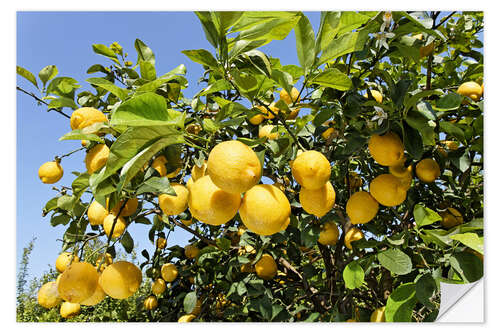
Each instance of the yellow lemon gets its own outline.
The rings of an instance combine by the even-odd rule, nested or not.
[[[449,207],[445,212],[440,214],[442,218],[441,224],[447,229],[454,227],[463,223],[463,216],[457,209]]]
[[[208,224],[217,226],[227,222],[235,216],[240,206],[241,200],[240,194],[236,193],[232,193],[222,190],[213,183],[211,177],[207,175],[196,181],[190,188],[188,203],[189,209],[193,217],[200,221]]]
[[[146,298],[143,303],[145,309],[148,310],[153,310],[158,306],[158,302],[156,297],[152,295]]]
[[[330,128],[327,129],[320,135],[324,138],[322,139],[328,140],[332,135],[335,131],[335,129],[330,127]]]
[[[55,264],[57,271],[61,273],[71,264],[69,263],[79,262],[79,260],[78,256],[74,255],[72,254],[74,253],[66,252],[62,252],[58,257]]]
[[[88,298],[81,302],[79,303],[82,305],[90,306],[94,306],[101,302],[106,296],[106,294],[98,282],[97,286],[93,294]]]
[[[167,243],[166,239],[162,237],[159,237],[157,240],[156,244],[157,248],[162,249],[164,249],[166,247]]]
[[[259,106],[261,107],[257,107],[261,112],[261,114],[257,114],[249,118],[249,122],[253,125],[258,125],[264,121],[265,118],[266,120],[267,110],[266,111],[265,107]]]
[[[135,293],[139,288],[142,281],[142,272],[137,266],[132,263],[125,261],[118,261],[107,267],[105,269],[102,273],[99,281],[101,286],[107,295],[115,299],[124,299],[129,297]]]
[[[424,46],[420,47],[419,51],[420,55],[421,58],[429,56],[434,50],[435,46],[434,42],[432,42]]]
[[[98,202],[94,200],[90,205],[87,212],[88,219],[91,225],[102,225],[104,221],[105,218],[109,213],[105,207],[104,207]]]
[[[179,220],[186,226],[189,226],[193,224],[195,222],[191,219],[187,220],[181,220],[183,219]]]
[[[362,231],[357,228],[353,227],[352,227],[346,232],[345,236],[344,241],[345,246],[349,249],[352,249],[352,247],[351,243],[359,240],[364,238],[364,235]]]
[[[303,208],[307,213],[312,214],[319,218],[320,218],[330,211],[333,206],[335,202],[336,194],[334,189],[330,181],[327,181],[323,186],[318,189],[311,190],[304,187],[301,188],[299,195],[299,200]]]
[[[186,183],[186,187],[187,187],[189,191],[191,191],[191,187],[194,183],[194,181],[192,177],[190,177]]]
[[[403,161],[404,155],[404,147],[398,135],[392,132],[388,132],[383,135],[374,134],[370,137],[368,145],[369,151],[374,160],[379,164],[385,166],[389,166],[399,164]]]
[[[117,219],[115,214],[108,214],[104,220],[103,223],[103,227],[106,234],[109,237],[112,228],[114,229],[113,230],[111,238],[117,238],[121,236],[124,232],[127,226],[125,219],[121,216],[120,215]],[[115,224],[114,228],[113,227],[113,226],[114,222]],[[116,219],[116,223],[115,223],[115,219]]]
[[[383,97],[381,93],[377,90],[370,90],[372,96],[374,100],[378,103],[382,103],[383,99]],[[364,96],[366,98],[368,98],[368,93],[365,93]]]
[[[82,129],[95,123],[102,122],[107,122],[106,115],[99,110],[91,107],[83,107],[74,111],[71,116],[70,121],[70,125],[72,130],[78,129]]]
[[[119,211],[121,217],[126,217],[130,216],[135,213],[138,207],[138,199],[136,198],[129,198],[125,203],[125,199],[120,200],[110,211],[111,214],[117,215]],[[109,199],[108,198],[107,201],[107,205],[109,201]],[[120,209],[121,207],[121,211],[120,213]]]
[[[176,183],[171,183],[171,187],[175,190],[176,196],[171,195],[167,194],[160,194],[158,197],[158,202],[161,209],[164,214],[168,216],[177,215],[185,211],[188,205],[189,189],[183,185]]]
[[[196,318],[196,316],[191,314],[187,314],[189,315],[184,315],[179,318],[178,321],[180,323],[191,322],[192,320]]]
[[[322,153],[313,150],[309,150],[297,155],[297,156],[292,165],[292,175],[299,184],[308,189],[312,190],[320,188],[329,180],[331,173],[330,163]]]
[[[44,284],[39,290],[37,296],[38,304],[45,308],[49,309],[54,307],[60,304],[62,300],[59,295],[58,290],[57,284],[55,281],[51,281]]]
[[[200,251],[196,246],[192,244],[189,244],[185,246],[184,251],[186,257],[190,259],[193,259],[197,257]]]
[[[96,260],[95,265],[96,269],[101,272],[108,266],[112,264],[113,262],[113,257],[108,253],[103,254],[105,255],[101,254],[99,255]],[[99,266],[100,264],[100,269],[98,269]]]
[[[280,110],[276,107],[273,105],[275,104],[274,102],[269,105],[270,112],[265,106],[256,106],[256,108],[260,110],[264,115],[264,118],[267,119],[271,119],[275,118],[275,114],[278,114]]]
[[[377,308],[377,309],[373,311],[370,317],[370,322],[385,322],[385,306],[383,307]]]
[[[426,158],[417,163],[416,168],[416,174],[418,178],[422,181],[426,183],[430,183],[436,180],[440,175],[441,174],[440,169],[438,163],[434,160],[430,158]]]
[[[263,254],[261,258],[255,265],[255,271],[257,275],[261,278],[265,280],[269,280],[273,278],[277,273],[277,266],[275,261],[271,255],[267,254]]]
[[[175,280],[176,279],[178,274],[178,270],[174,263],[165,263],[161,268],[161,275],[163,279],[167,282],[171,282]]]
[[[265,184],[253,186],[243,197],[239,213],[244,225],[251,231],[260,235],[271,235],[282,230],[284,224],[289,223],[289,218],[291,211],[291,207],[287,197],[282,191],[273,185]]]
[[[86,169],[89,174],[92,174],[102,168],[107,162],[109,155],[110,149],[104,144],[98,144],[89,150],[86,155],[85,160]]]
[[[468,97],[475,101],[479,100],[482,94],[482,90],[481,86],[477,83],[473,81],[469,81],[464,83],[460,85],[457,91],[458,94]]]
[[[272,132],[275,127],[274,125],[263,125],[259,130],[259,135],[258,133],[259,138],[261,138],[265,137],[270,140],[276,140],[279,136],[279,132],[277,131]]]
[[[382,174],[373,179],[369,186],[371,196],[379,203],[385,206],[391,207],[396,206],[402,203],[406,198],[407,193],[405,187],[398,178],[390,174]]]
[[[200,167],[195,164],[192,168],[191,171],[191,178],[195,181],[204,176],[205,176],[207,167],[207,163],[205,160],[202,165]]]
[[[299,92],[297,88],[293,87],[292,88],[290,91],[290,95],[285,89],[282,89],[280,92],[280,99],[286,103],[287,104],[291,104],[295,102],[298,103],[300,102]]]
[[[55,183],[61,179],[63,175],[63,169],[61,165],[57,162],[53,161],[49,162],[47,162],[41,165],[38,171],[38,174],[41,181],[46,184],[51,184]]]
[[[80,312],[81,308],[80,304],[76,303],[66,302],[61,303],[60,312],[61,317],[68,319],[77,316]]]
[[[84,301],[93,295],[97,287],[99,276],[97,271],[92,264],[85,262],[75,262],[68,266],[61,275],[58,285],[58,291],[61,298],[67,302],[78,303]]]
[[[151,165],[152,168],[158,172],[161,177],[167,176],[166,175],[167,173],[167,169],[166,165],[167,161],[165,156],[161,155],[154,159]]]
[[[207,172],[214,184],[222,190],[232,193],[241,193],[246,191],[258,183],[261,177],[261,165],[259,159],[254,151],[242,142],[235,140],[231,140],[217,144],[211,151],[208,158],[208,163]]]
[[[377,201],[367,192],[363,191],[360,191],[355,193],[351,196],[347,202],[346,207],[346,212],[350,219],[352,224],[363,224],[368,222],[372,220],[376,215],[378,211],[379,205]]]
[[[153,294],[158,295],[162,294],[166,289],[166,281],[161,278],[157,278],[153,283],[151,289]]]
[[[339,236],[339,231],[337,225],[333,222],[327,222],[323,224],[322,223],[321,229],[318,240],[319,243],[323,245],[334,245],[337,243]]]
[[[201,311],[201,306],[202,304],[200,299],[197,299],[195,306],[191,312],[188,314],[195,315],[199,315]]]

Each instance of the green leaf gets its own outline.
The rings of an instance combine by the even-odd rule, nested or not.
[[[71,219],[72,218],[68,215],[66,214],[54,215],[56,214],[52,215],[50,222],[51,226],[56,226],[61,224],[66,226]]]
[[[464,234],[459,234],[451,235],[450,238],[458,241],[470,248],[484,255],[484,242],[482,236],[481,238],[475,233],[462,233]]]
[[[364,271],[357,261],[352,261],[344,268],[343,275],[343,279],[347,288],[350,289],[355,289],[361,287],[364,283]]]
[[[148,81],[152,81],[156,79],[156,70],[154,64],[150,62],[141,60],[140,62],[139,60],[141,78],[142,78]]]
[[[458,273],[465,283],[471,283],[480,279],[483,275],[483,265],[480,259],[471,253],[465,252],[461,252],[459,253],[455,253],[450,257],[449,261],[452,268]]]
[[[343,55],[357,51],[361,51],[365,46],[370,30],[366,28],[364,28],[358,31],[346,33],[339,37],[334,39],[324,48],[317,65],[320,65],[331,60],[339,57]]]
[[[421,136],[420,132],[412,127],[405,121],[403,124],[404,128],[404,135],[403,139],[404,145],[409,154],[416,160],[422,159],[423,151],[423,140]]]
[[[433,224],[434,222],[441,221],[442,219],[440,215],[434,211],[420,204],[416,204],[414,208],[413,213],[414,217],[417,227],[424,227],[422,226]]]
[[[66,97],[73,100],[75,95],[74,93],[76,89],[80,87],[79,83],[75,79],[68,77],[55,77],[49,84],[46,90],[47,94],[53,94],[57,95],[61,97]]]
[[[214,13],[218,15],[221,31],[221,32],[225,33],[232,26],[237,23],[242,16],[244,12],[240,11],[219,11],[221,12],[216,12]]]
[[[81,173],[72,183],[72,187],[74,195],[78,197],[82,194],[82,192],[88,188],[89,186],[89,179],[90,175],[87,173]]]
[[[169,181],[167,177],[152,177],[147,180],[141,185],[137,191],[137,194],[147,193],[145,192],[153,193],[166,194],[176,196],[175,190],[171,186]]]
[[[217,246],[221,248],[223,251],[227,251],[230,249],[231,245],[231,240],[223,237],[219,238],[217,238],[216,242]]]
[[[336,68],[328,68],[313,78],[311,82],[324,86],[333,88],[342,91],[346,91],[352,88],[352,82],[350,78],[345,74]]]
[[[216,48],[218,47],[218,43],[219,37],[217,29],[214,24],[212,20],[211,12],[207,12],[195,11],[195,13],[200,21],[201,23],[207,39],[212,45],[212,46]]]
[[[318,127],[320,126],[332,117],[334,113],[334,110],[330,108],[324,108],[326,109],[322,109],[318,114],[317,113],[313,121],[313,125],[316,127]]]
[[[311,247],[317,244],[318,239],[320,230],[319,231],[319,226],[315,225],[307,224],[301,233],[301,240],[305,247]]]
[[[59,197],[54,197],[48,201],[43,209],[43,216],[44,216],[49,212],[57,208],[57,201]]]
[[[68,195],[64,195],[60,197],[59,197],[57,201],[57,207],[63,210],[70,211],[72,210],[75,203],[75,199],[77,199],[73,196]]]
[[[182,53],[189,57],[191,60],[195,62],[206,66],[212,68],[216,68],[218,67],[218,63],[217,61],[210,52],[204,49],[197,49],[195,50],[186,50],[182,51]]]
[[[253,100],[253,98],[257,92],[259,88],[259,82],[253,75],[242,72],[233,71],[232,74],[236,85],[241,94],[251,100]]]
[[[38,75],[44,86],[45,86],[47,82],[51,80],[58,74],[58,70],[56,66],[54,65],[51,65],[44,67],[39,73]]]
[[[449,92],[448,94],[440,98],[436,103],[436,104],[435,108],[440,111],[446,111],[458,109],[461,104],[463,97],[462,96],[458,94],[453,92]]]
[[[307,17],[302,14],[300,19],[295,27],[296,46],[299,62],[305,73],[307,75],[312,68],[316,59],[315,55],[314,44],[314,32],[312,27]]]
[[[259,72],[268,77],[271,76],[272,69],[271,64],[267,56],[262,52],[258,50],[251,50],[246,52],[241,55],[241,59],[245,59],[247,61],[256,68]]]
[[[224,79],[221,79],[208,86],[197,94],[197,96],[202,96],[215,92],[232,89],[231,83]]]
[[[435,146],[435,136],[434,127],[430,127],[429,120],[424,117],[421,112],[411,109],[407,115],[405,119],[406,124],[407,124],[420,133],[422,137],[422,141],[424,145],[428,145]]]
[[[17,74],[23,77],[29,81],[38,88],[36,77],[29,71],[26,69],[20,66],[16,66],[16,70]]]
[[[66,134],[59,138],[59,141],[68,140],[86,140],[93,141],[101,143],[105,143],[104,139],[97,135],[89,131],[89,127],[86,128],[74,130]]]
[[[391,294],[388,299],[386,304],[385,311],[385,317],[387,322],[411,322],[413,309],[415,306],[417,301],[415,283],[407,283],[398,286]]]
[[[406,112],[412,108],[420,102],[423,98],[434,95],[441,95],[443,91],[435,89],[437,90],[425,90],[418,92],[415,94],[404,99],[405,112]],[[426,117],[431,120],[435,120],[436,119],[435,114],[429,114],[427,113],[422,115],[426,116]],[[429,106],[426,106],[426,109],[432,110],[432,108],[429,104]],[[428,104],[427,102],[421,101],[424,103]]]
[[[78,107],[75,102],[71,99],[66,97],[61,97],[51,100],[48,106],[49,110],[50,108],[54,108],[56,109],[66,107],[70,108],[74,110],[74,109],[78,108]]]
[[[111,82],[103,78],[90,78],[86,80],[86,81],[93,85],[97,86],[104,89],[117,97],[122,101],[126,99],[129,92],[125,89],[121,88],[117,86]]]
[[[149,92],[139,95],[137,95],[121,104],[112,115],[111,120],[111,126],[118,126],[122,125],[133,126],[177,126],[181,127],[184,121],[184,114],[173,110],[167,110],[167,105],[165,99],[159,95],[154,93]]]
[[[404,100],[409,88],[412,84],[412,80],[402,79],[396,83],[394,91],[391,92],[391,98],[396,105],[398,106],[402,106]]]
[[[399,275],[404,275],[410,273],[412,268],[412,265],[410,257],[400,250],[395,248],[393,248],[379,253],[377,257],[381,265],[389,270],[393,273]]]
[[[120,240],[120,242],[124,248],[127,253],[131,253],[134,247],[134,244],[133,239],[128,231],[126,231],[123,235]]]
[[[99,64],[95,64],[93,65],[87,69],[87,74],[91,74],[99,72],[103,73],[108,74],[108,73],[103,65]]]
[[[275,82],[279,84],[279,86],[289,93],[290,93],[291,89],[293,85],[293,80],[292,76],[288,73],[277,69],[273,69],[272,72],[271,77]]]
[[[110,48],[105,45],[101,44],[93,44],[92,47],[94,52],[98,54],[102,55],[114,61],[115,63],[120,64],[120,63],[117,56]]]
[[[187,293],[185,297],[184,298],[183,303],[184,311],[187,313],[191,313],[194,309],[196,306],[197,299],[196,292],[194,291]]]
[[[446,121],[440,121],[439,124],[440,129],[446,133],[456,138],[462,142],[466,141],[465,140],[465,134],[463,130],[459,127],[454,124],[451,123]]]
[[[430,273],[426,273],[418,278],[415,286],[416,296],[419,302],[423,304],[429,309],[433,309],[436,307],[429,301],[437,291],[437,287],[436,283],[434,279]]]
[[[150,62],[154,67],[155,63],[155,57],[153,51],[143,42],[139,39],[135,39],[134,46],[138,54],[138,58],[137,63],[141,62],[139,61],[143,61]]]

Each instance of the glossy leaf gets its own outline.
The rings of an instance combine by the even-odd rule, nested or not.
[[[139,39],[135,39],[134,46],[138,54],[138,58],[137,63],[141,62],[139,61],[143,61],[150,62],[154,67],[155,63],[155,57],[153,51],[143,42]]]
[[[38,75],[43,84],[43,86],[45,86],[47,82],[51,80],[58,74],[58,70],[56,66],[54,65],[50,65],[45,67],[39,72],[39,74]]]
[[[328,68],[313,78],[311,82],[318,84],[322,86],[333,88],[342,91],[346,91],[352,88],[352,82],[350,78],[339,70],[335,68]]]
[[[93,85],[97,86],[104,89],[108,91],[123,101],[127,98],[128,92],[126,89],[121,88],[117,86],[111,82],[103,78],[90,78],[86,80],[86,81]]]
[[[343,275],[343,279],[347,288],[350,289],[355,289],[361,287],[364,283],[364,271],[357,261],[352,261],[344,268]]]
[[[387,301],[385,309],[385,317],[387,322],[410,322],[412,318],[412,311],[416,304],[417,300],[416,294],[415,283],[407,283],[400,285],[392,292]]]
[[[299,61],[300,64],[306,74],[307,75],[312,68],[316,57],[314,50],[314,32],[308,18],[303,14],[300,19],[294,29],[295,29],[296,48]]]
[[[211,68],[215,68],[219,67],[217,61],[209,51],[202,49],[198,49],[196,50],[186,50],[182,51],[182,53],[189,57],[191,60],[195,62],[206,66]]]
[[[484,243],[483,238],[481,238],[475,233],[462,233],[464,234],[459,234],[451,235],[450,238],[458,241],[470,248],[480,253],[480,254],[484,254]]]
[[[419,227],[421,227],[432,224],[435,222],[443,220],[442,219],[440,215],[434,211],[420,204],[416,204],[414,208],[413,213],[416,225]]]
[[[101,44],[93,44],[92,47],[94,52],[98,54],[102,55],[114,61],[115,63],[120,64],[120,63],[117,56],[110,48],[105,45]]]
[[[17,74],[21,76],[29,81],[35,86],[38,88],[38,86],[36,78],[31,72],[24,68],[20,66],[16,66],[16,70]]]
[[[378,253],[377,257],[382,266],[386,268],[393,273],[399,275],[404,275],[409,273],[412,269],[412,265],[410,257],[400,250],[395,248],[389,249],[385,251]]]

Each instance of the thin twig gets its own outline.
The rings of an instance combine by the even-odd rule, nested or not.
[[[28,92],[18,86],[16,86],[16,89],[32,97],[39,102],[44,104],[44,105],[48,106],[49,104],[43,100],[39,98],[33,93]],[[46,111],[55,111],[67,118],[71,118],[71,117],[60,110],[59,110],[55,108],[50,108]]]

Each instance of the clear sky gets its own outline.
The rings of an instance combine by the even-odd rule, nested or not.
[[[155,52],[157,73],[161,75],[181,64],[185,64],[190,85],[184,92],[186,97],[191,97],[203,87],[196,83],[203,71],[202,66],[193,62],[180,52],[184,50],[204,48],[213,52],[212,46],[206,40],[199,19],[191,12],[17,12],[17,64],[29,70],[36,76],[41,69],[48,65],[56,65],[60,76],[69,76],[77,80],[83,87],[76,92],[91,89],[84,80],[99,74],[86,74],[87,69],[94,64],[110,65],[110,61],[92,51],[92,43],[109,45],[115,41],[122,45],[130,60],[136,62],[134,42],[138,37]],[[61,249],[61,239],[66,227],[61,225],[53,228],[50,224],[50,214],[45,217],[40,216],[46,202],[57,194],[50,185],[42,183],[38,177],[38,167],[45,162],[80,147],[80,141],[57,141],[61,136],[70,131],[69,120],[54,112],[45,113],[46,107],[37,105],[33,98],[22,93],[17,93],[17,217],[16,264],[20,261],[23,249],[33,237],[37,238],[30,262],[30,276],[39,276],[52,265]],[[260,49],[265,53],[280,58],[282,64],[298,64],[295,48],[295,38],[293,30],[285,40],[272,42]],[[70,171],[85,171],[83,151],[63,159],[64,176],[55,186],[70,185],[75,177]],[[147,234],[149,226],[132,223],[129,228],[138,249],[153,249]],[[169,237],[169,245],[186,243],[190,236],[186,231],[177,230]],[[316,32],[319,25],[320,12],[306,13]],[[35,91],[35,87],[22,77],[18,77],[17,85],[28,91]],[[65,108],[66,114],[72,111]]]

